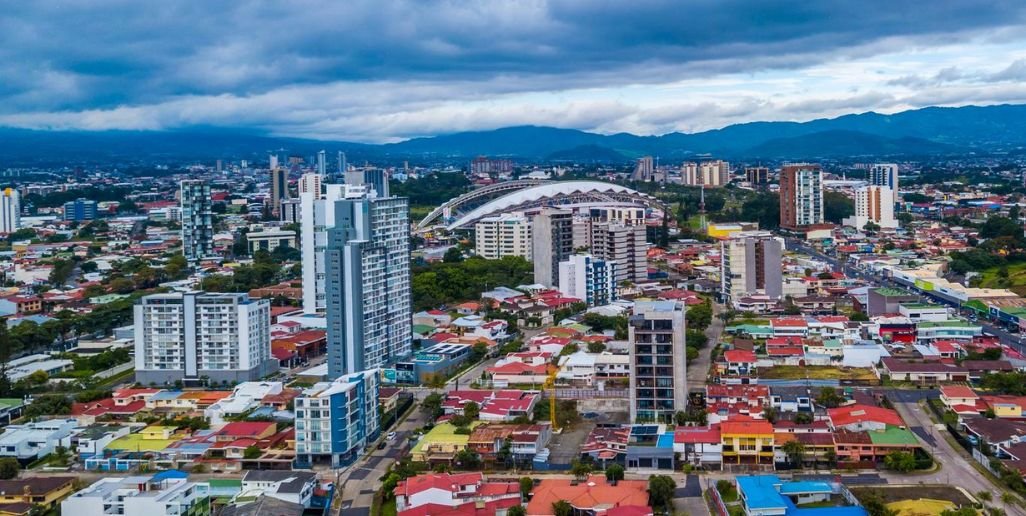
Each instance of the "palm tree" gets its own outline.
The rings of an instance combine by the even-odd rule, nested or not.
[[[783,445],[783,450],[791,463],[796,466],[801,466],[804,456],[805,449],[802,443],[796,440],[791,440]]]
[[[984,490],[982,490],[976,493],[976,497],[983,502],[991,502],[993,498],[991,492]]]
[[[1006,491],[1002,493],[1001,498],[1002,503],[1009,505],[1015,504],[1017,501],[1017,497],[1011,493]]]
[[[571,516],[573,508],[568,501],[564,500],[560,500],[552,503],[553,512],[555,516]]]

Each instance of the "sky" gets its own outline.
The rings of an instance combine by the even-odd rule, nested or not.
[[[897,0],[522,0],[323,0],[145,1],[144,0],[9,2],[0,14],[0,126],[50,130],[181,130],[193,127],[223,127],[283,136],[376,143],[464,131],[530,124],[612,133],[656,134],[703,131],[737,123],[765,120],[801,121],[867,111],[889,113],[935,105],[1026,103],[1026,1],[938,0],[926,3]]]

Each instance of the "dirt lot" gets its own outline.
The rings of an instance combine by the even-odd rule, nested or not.
[[[882,499],[884,503],[888,503],[906,500],[914,500],[922,498],[950,501],[960,506],[972,502],[961,491],[951,486],[943,485],[919,485],[915,486],[902,486],[888,487],[884,486],[866,487],[855,487],[851,488],[852,493],[861,500],[863,496],[871,492],[878,494]]]
[[[569,464],[572,460],[580,457],[580,450],[591,430],[595,427],[594,423],[585,421],[575,424],[571,429],[564,429],[559,435],[554,435],[549,447],[551,451],[549,463],[553,464]]]
[[[785,366],[781,365],[759,370],[759,376],[768,379],[827,379],[850,380],[878,380],[871,370],[862,368],[840,368],[829,366]]]

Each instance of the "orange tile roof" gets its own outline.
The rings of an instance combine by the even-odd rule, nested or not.
[[[774,434],[774,430],[773,425],[769,422],[764,420],[732,421],[728,421],[721,422],[721,434],[727,434],[736,435],[740,434],[763,435],[770,435]]]
[[[532,498],[527,507],[527,513],[533,515],[553,515],[552,504],[560,500],[565,500],[578,509],[587,510],[601,506],[611,507],[622,506],[648,506],[647,482],[642,480],[621,480],[614,486],[609,485],[603,475],[591,475],[587,482],[571,485],[571,479],[545,479],[532,490]]]

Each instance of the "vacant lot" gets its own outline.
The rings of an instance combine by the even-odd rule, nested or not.
[[[914,486],[901,486],[889,487],[885,486],[873,487],[854,487],[850,489],[861,502],[867,495],[877,494],[885,504],[898,501],[923,499],[944,500],[951,501],[958,506],[973,503],[959,490],[947,485],[918,485]]]
[[[841,368],[830,366],[775,366],[771,368],[759,370],[759,377],[769,379],[826,379],[849,380],[877,380],[872,370],[860,368]]]
[[[1000,267],[994,267],[981,271],[981,279],[980,286],[986,288],[1007,288],[1021,295],[1026,294],[1026,262],[1022,262]],[[1001,272],[1004,268],[1007,272],[1007,278]]]

